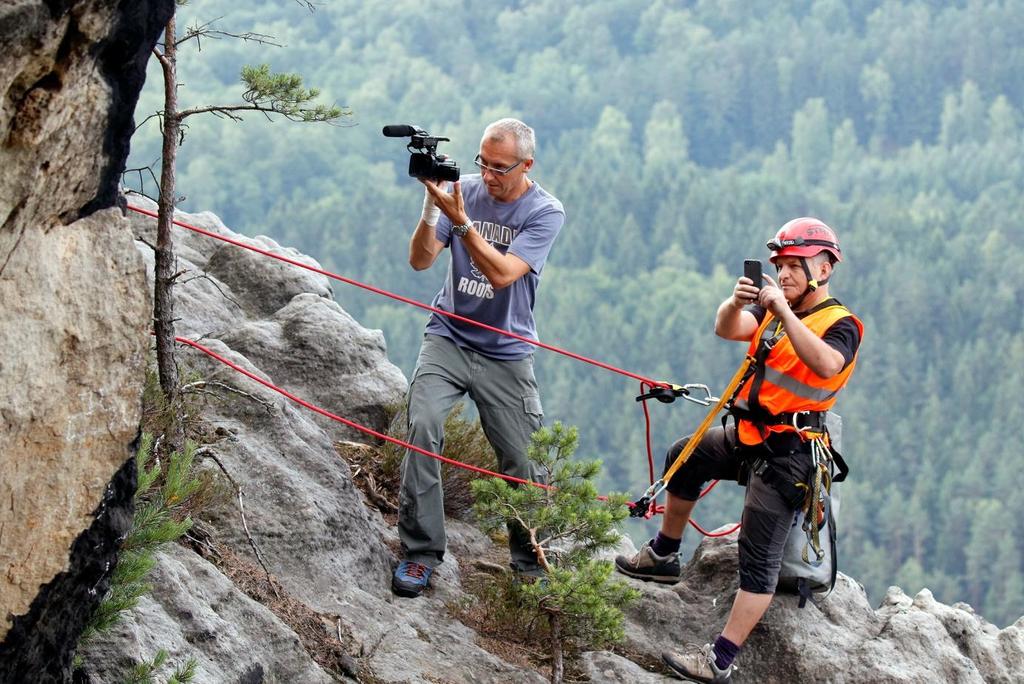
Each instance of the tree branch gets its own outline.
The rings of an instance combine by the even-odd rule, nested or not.
[[[142,236],[135,236],[134,239],[141,242],[147,246],[156,253],[156,246],[151,243]]]
[[[226,37],[238,39],[248,42],[254,42],[261,45],[268,45],[278,47],[284,47],[283,45],[273,42],[274,37],[267,34],[252,32],[239,33],[239,34],[212,28],[213,24],[224,17],[219,17],[203,24],[197,24],[188,28],[184,36],[175,42],[177,47],[188,41],[195,39],[199,45],[199,49],[201,52],[201,39],[205,37],[215,40],[219,40]]]
[[[122,174],[122,184],[126,189],[127,192],[131,192],[146,197],[156,203],[157,199],[143,193],[145,180],[144,182],[143,172],[146,171],[150,174],[152,180],[157,189],[158,195],[160,186],[153,170],[152,165],[130,169],[126,169]],[[126,175],[130,173],[138,173],[139,179],[139,190],[128,189]]]
[[[556,533],[553,533],[540,542],[540,543],[546,547],[553,541],[570,537],[587,527],[587,523],[583,522],[578,525]]]
[[[154,55],[157,59],[166,72],[170,67],[170,63],[163,53],[159,51],[155,46],[152,51]]]
[[[156,118],[161,118],[164,112],[154,112],[145,118],[138,124],[135,127],[133,131],[133,135],[146,123],[151,119]]]
[[[182,393],[204,393],[213,396],[217,395],[204,390],[208,387],[214,387],[246,398],[263,406],[267,413],[273,415],[273,404],[254,395],[221,382],[215,381],[200,380],[182,386],[179,390]]]
[[[217,116],[222,116],[235,121],[243,121],[242,117],[232,114],[237,111],[253,111],[262,113],[272,122],[271,114],[278,114],[293,122],[308,122],[303,116],[288,112],[272,105],[270,106],[255,103],[244,105],[214,105],[193,108],[181,111],[178,115],[179,122],[195,114],[212,113]],[[347,127],[352,127],[356,124],[341,124],[324,120],[323,122],[338,126]]]
[[[209,281],[221,295],[223,297],[234,305],[240,310],[242,310],[241,305],[233,298],[225,293],[221,288],[219,283],[215,279],[210,277],[206,272],[202,272],[197,275],[182,281],[178,284],[183,285],[198,279],[204,279]]]
[[[276,584],[271,575],[262,554],[249,529],[244,509],[242,488],[232,476],[211,447],[204,447],[196,451],[195,456],[206,456],[214,460],[224,474],[235,488],[237,504],[246,537],[258,560],[265,572],[270,586],[276,597],[280,599],[280,594],[277,589]]]
[[[551,567],[547,560],[543,547],[538,542],[536,536],[536,528],[525,528],[529,531],[530,542],[536,553],[538,562],[547,572],[551,572]]]
[[[234,111],[263,111],[266,109],[255,105],[242,105],[220,106],[210,106],[193,108],[181,111],[178,115],[179,121],[196,114],[209,113],[213,113],[219,116],[223,115],[233,120],[242,121],[241,117],[231,114]]]

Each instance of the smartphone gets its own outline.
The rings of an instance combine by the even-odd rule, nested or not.
[[[762,273],[762,265],[759,259],[746,259],[744,262],[744,276],[752,281],[753,285],[759,289],[761,288],[763,282]]]

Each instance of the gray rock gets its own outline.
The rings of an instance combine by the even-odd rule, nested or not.
[[[338,456],[328,435],[312,419],[313,413],[294,405],[282,396],[193,350],[184,356],[205,378],[236,387],[259,400],[235,397],[209,405],[205,417],[229,435],[212,447],[235,481],[242,487],[249,524],[257,541],[264,550],[273,573],[311,597],[330,597],[342,581],[382,593],[390,572],[391,553],[382,541],[379,518],[374,522],[352,482],[347,464]],[[215,520],[223,536],[241,551],[249,546],[233,503],[215,511]],[[262,377],[267,377],[245,358],[215,339],[204,342],[219,354]]]
[[[961,603],[951,608],[935,601],[926,589],[912,600],[894,587],[878,609],[872,610],[862,586],[840,572],[835,591],[800,610],[797,597],[778,593],[764,618],[748,639],[738,661],[740,669],[733,678],[737,682],[827,681],[832,682],[1018,682],[1024,669],[1024,634],[1019,623],[1000,631]],[[628,612],[628,648],[652,660],[662,652],[688,642],[702,644],[713,640],[723,627],[738,585],[737,534],[703,540],[684,569],[681,583],[670,588],[633,581],[643,596]]]
[[[0,298],[0,398],[0,501],[0,671],[0,679],[44,681],[68,676],[72,646],[107,583],[122,519],[129,511],[134,472],[128,464],[138,423],[149,315],[141,264],[132,245],[126,223],[114,207],[119,170],[124,166],[134,110],[152,45],[173,9],[171,0],[147,0],[126,4],[87,0],[71,4],[24,0],[0,4]]]
[[[159,673],[164,678],[192,657],[197,661],[195,682],[293,681],[313,684],[333,682],[337,679],[324,671],[304,650],[296,633],[264,606],[245,595],[214,567],[191,551],[172,545],[166,552],[158,554],[158,563],[150,578],[153,592],[141,598],[138,605],[111,631],[101,634],[84,648],[85,671],[94,684],[115,684],[125,680],[125,674],[137,663],[152,660],[160,648],[168,652],[168,662]]]
[[[222,336],[223,342],[242,353],[291,391],[333,413],[378,431],[387,430],[387,407],[401,402],[408,383],[401,371],[388,361],[383,335],[380,330],[368,330],[362,327],[335,302],[310,293],[300,293],[266,319],[247,324]],[[364,434],[317,414],[316,421],[335,439],[367,440]]]
[[[255,317],[270,315],[287,305],[297,294],[310,293],[320,297],[332,297],[332,289],[328,277],[233,245],[221,244],[205,266],[207,271],[235,291],[246,310]],[[315,260],[290,248],[283,248],[270,238],[263,236],[255,238],[238,237],[239,241],[257,248],[315,268],[322,268]]]
[[[269,316],[289,303],[294,296],[304,292],[331,299],[333,292],[330,279],[323,275],[264,255],[181,226],[173,228],[176,256],[198,271],[212,276],[222,286],[235,293],[235,297],[249,317],[258,318]],[[192,214],[176,211],[175,221],[316,269],[323,269],[316,260],[291,248],[283,247],[267,236],[250,237],[232,231],[215,215],[209,212]],[[154,245],[156,238],[155,219],[141,213],[133,212],[133,228],[139,238]],[[156,204],[144,196],[132,194],[126,198],[131,206],[150,212],[157,212]]]
[[[598,684],[618,684],[622,682],[629,682],[635,684],[656,684],[676,680],[669,676],[649,671],[622,656],[606,651],[584,652],[581,657],[582,668],[589,681]]]
[[[367,653],[366,667],[380,682],[427,682],[432,681],[503,684],[509,682],[546,682],[547,678],[532,670],[525,670],[505,662],[476,645],[478,635],[466,626],[448,617],[447,601],[435,588],[416,599],[389,598],[382,602],[364,594],[350,594],[343,612],[344,616],[361,615],[360,631],[368,641],[363,645]]]

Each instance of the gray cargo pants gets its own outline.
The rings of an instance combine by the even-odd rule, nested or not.
[[[541,427],[543,417],[539,393],[533,370],[533,357],[510,361],[496,360],[456,345],[447,338],[427,333],[424,338],[408,393],[408,442],[418,447],[440,455],[444,442],[444,422],[455,403],[468,393],[478,409],[482,429],[497,455],[499,472],[520,478],[537,480],[526,454],[532,433]],[[405,559],[434,567],[442,562],[446,546],[441,465],[437,460],[408,450],[403,460],[398,527]],[[522,528],[509,531],[511,566],[521,572],[537,568],[537,561]]]

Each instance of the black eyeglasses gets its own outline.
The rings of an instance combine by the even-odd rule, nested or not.
[[[488,171],[499,176],[505,176],[521,164],[523,163],[523,159],[504,169],[492,167],[483,163],[479,154],[474,158],[474,164],[482,171]]]

